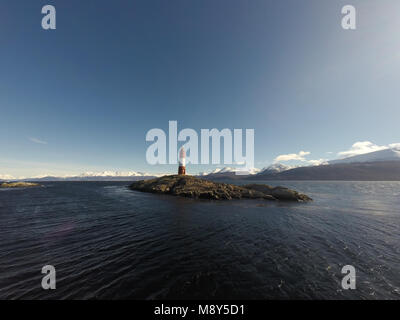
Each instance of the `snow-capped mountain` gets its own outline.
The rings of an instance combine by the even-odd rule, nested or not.
[[[203,172],[199,173],[199,176],[204,176],[216,178],[221,178],[236,177],[234,176],[240,177],[239,173],[244,171],[244,169],[239,167],[240,168],[230,167],[226,167],[222,168],[218,168],[210,172]],[[252,175],[256,174],[261,170],[256,168],[250,168],[252,169],[246,171],[247,176],[248,175]]]
[[[265,170],[258,174],[247,178],[250,180],[335,180],[358,181],[400,181],[400,152],[399,148],[390,148],[382,150],[337,160],[330,161],[328,164],[306,166],[293,168],[279,172],[269,172]]]
[[[155,177],[160,175],[153,174],[133,171],[103,171],[101,172],[86,172],[74,177],[68,177],[67,180],[78,180],[105,181],[110,180],[121,181],[126,181],[137,180]]]
[[[276,163],[262,169],[258,174],[276,173],[282,172],[293,168],[294,167],[290,166],[284,164],[278,163]]]
[[[337,164],[352,163],[365,162],[388,161],[400,161],[400,149],[398,148],[390,148],[382,150],[373,152],[372,152],[341,159],[329,161],[329,164]]]
[[[62,176],[42,175],[33,177],[19,178],[15,178],[11,176],[7,175],[0,175],[0,180],[25,181],[89,181],[131,181],[143,179],[152,178],[157,176],[161,176],[164,174],[152,174],[133,171],[104,171],[100,172],[85,172],[79,175]]]
[[[145,176],[149,176],[150,174],[140,172],[130,171],[125,172],[115,171],[105,171],[101,172],[86,172],[79,175],[79,177],[132,177]]]
[[[5,174],[7,175],[0,175],[0,180],[3,181],[14,180],[15,178],[13,176],[9,175]]]

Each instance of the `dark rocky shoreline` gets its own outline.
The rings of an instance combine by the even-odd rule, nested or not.
[[[130,189],[138,191],[179,196],[200,199],[224,200],[241,199],[262,199],[274,201],[286,201],[303,202],[312,201],[312,199],[306,195],[290,189],[282,187],[273,187],[263,184],[251,184],[240,186],[230,184],[214,182],[198,178],[193,176],[181,175],[172,175],[153,179],[136,181],[130,185]]]

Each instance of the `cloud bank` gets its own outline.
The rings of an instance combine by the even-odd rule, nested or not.
[[[311,154],[311,152],[305,151],[301,151],[298,153],[286,154],[277,156],[274,160],[274,163],[292,161],[298,161],[305,162],[310,165],[315,166],[321,165],[327,163],[327,160],[325,159],[312,160],[308,160],[304,157]]]
[[[274,162],[283,162],[295,160],[300,161],[306,161],[305,156],[310,154],[310,152],[302,151],[300,151],[300,152],[296,154],[294,153],[290,154],[286,154],[277,156],[274,160]]]
[[[369,141],[361,141],[353,144],[349,150],[338,152],[338,156],[342,158],[346,158],[354,156],[382,150],[389,149],[400,149],[400,143],[394,143],[387,145],[380,146],[373,143]]]

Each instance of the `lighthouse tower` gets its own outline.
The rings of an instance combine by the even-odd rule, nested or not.
[[[186,173],[186,154],[184,149],[183,146],[180,150],[179,155],[179,162],[178,175],[185,175]]]

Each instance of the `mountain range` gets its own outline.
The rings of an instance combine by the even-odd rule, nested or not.
[[[256,175],[247,177],[246,179],[255,180],[336,180],[359,181],[400,181],[400,150],[392,148],[363,154],[341,159],[330,161],[326,165],[299,167],[277,172],[261,172]]]
[[[330,161],[323,165],[313,166],[293,167],[278,163],[273,164],[263,169],[252,169],[247,176],[239,175],[236,173],[241,169],[229,167],[218,168],[211,172],[207,173],[200,173],[198,176],[213,180],[237,179],[256,180],[351,180],[372,181],[376,180],[385,181],[400,181],[400,148],[389,148],[382,150],[363,154],[336,160]],[[0,181],[18,180],[41,181],[133,181],[158,177],[159,175],[133,171],[122,172],[116,171],[105,171],[101,172],[86,172],[79,175],[66,177],[46,176],[22,179],[16,179],[7,175],[0,176]]]
[[[3,179],[0,176],[0,181],[17,180],[26,180],[39,182],[43,181],[133,181],[154,178],[160,175],[131,171],[126,172],[114,171],[104,171],[102,172],[86,172],[79,175],[73,176],[66,176],[62,177],[56,176],[49,176],[49,175],[30,178],[26,178],[16,179],[10,176],[4,176]]]
[[[399,161],[400,159],[400,149],[396,148],[388,148],[390,149],[385,149],[378,151],[363,154],[345,158],[343,159],[334,160],[327,162],[330,164],[334,164],[355,163],[364,162],[387,161]]]
[[[261,180],[332,180],[365,181],[400,181],[400,150],[396,147],[382,150],[331,161],[321,165],[315,166],[292,167],[277,163],[245,177],[236,175],[234,171],[229,168],[224,168],[219,171],[208,174],[207,177],[214,180],[231,178],[232,179]]]
[[[400,181],[400,161],[377,161],[373,162],[340,163],[316,166],[299,167],[277,173],[249,176],[245,179],[252,180],[332,180],[355,181]]]

